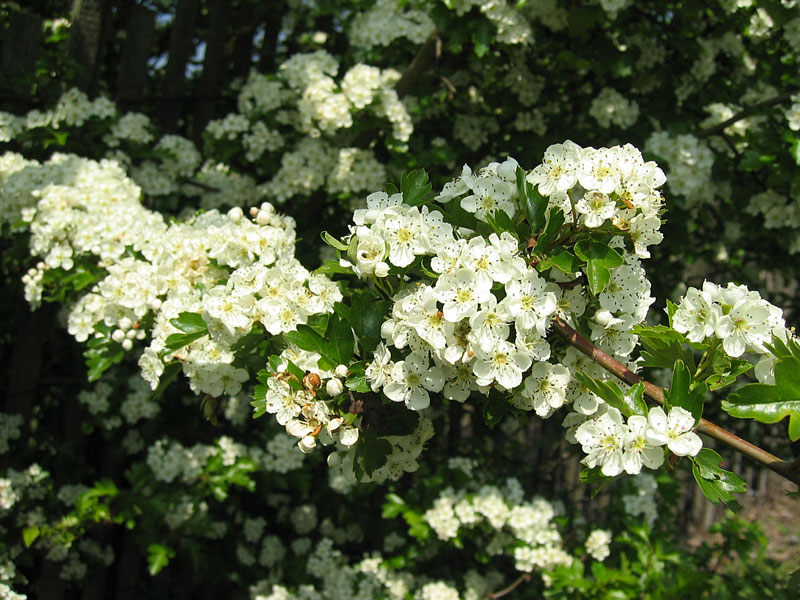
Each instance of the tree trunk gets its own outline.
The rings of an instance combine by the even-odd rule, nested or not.
[[[123,45],[119,67],[117,90],[117,100],[123,109],[137,108],[139,103],[146,97],[148,85],[147,61],[150,58],[155,36],[155,12],[139,5],[131,5],[128,10],[128,14],[124,27],[126,37]]]
[[[96,93],[101,65],[104,22],[109,4],[106,0],[74,0],[68,47],[68,56],[77,63],[74,84],[92,97]]]
[[[163,85],[163,96],[159,113],[161,125],[168,131],[177,131],[179,118],[182,112],[183,104],[183,96],[186,84],[185,70],[190,56],[194,49],[193,33],[200,6],[200,0],[179,0],[177,5],[176,14],[170,37],[168,60]]]
[[[198,83],[197,96],[198,100],[192,132],[196,142],[200,143],[202,132],[208,122],[216,116],[216,107],[220,89],[228,83],[223,77],[224,70],[227,65],[226,43],[228,39],[228,27],[230,16],[229,4],[227,0],[210,0],[208,31],[206,42],[206,47],[202,73]]]
[[[8,104],[6,97],[11,96],[12,101],[20,97],[20,101],[24,100],[24,95],[30,92],[22,86],[27,86],[29,77],[35,70],[36,61],[42,44],[43,32],[43,23],[41,17],[24,12],[12,12],[9,21],[9,27],[2,45],[2,57],[0,61],[0,92],[3,96],[4,108],[13,110],[18,109],[29,110],[27,103],[16,106]]]
[[[261,44],[258,68],[260,73],[270,73],[275,71],[276,67],[276,51],[277,39],[281,29],[283,19],[286,9],[284,3],[280,3],[280,5],[273,8],[265,23],[264,37]]]

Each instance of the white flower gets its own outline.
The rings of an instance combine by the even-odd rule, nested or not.
[[[513,389],[521,383],[522,373],[530,367],[532,360],[530,356],[522,352],[514,345],[504,340],[496,340],[493,346],[486,349],[476,347],[476,360],[473,365],[473,369],[476,376],[478,385],[490,385],[495,382],[507,389]]]
[[[701,342],[707,337],[713,335],[719,319],[722,315],[722,311],[719,305],[713,303],[710,293],[704,289],[702,291],[695,288],[689,288],[674,314],[673,313],[672,326],[676,331],[687,334],[687,339],[692,342]]]
[[[648,419],[637,414],[628,419],[629,432],[625,439],[625,447],[623,457],[623,466],[625,471],[630,474],[638,474],[641,470],[643,465],[651,469],[660,467],[664,459],[664,453],[660,446],[654,446],[647,438]]]
[[[605,220],[614,216],[616,208],[616,203],[607,194],[596,191],[589,191],[576,203],[575,208],[577,212],[583,215],[583,222],[588,227],[599,227],[603,224]]]
[[[666,445],[671,452],[678,456],[696,456],[702,448],[702,441],[692,430],[696,421],[690,412],[681,407],[673,407],[667,416],[661,407],[655,407],[649,410],[648,418],[649,426],[645,433],[647,441],[655,445],[661,446]]]
[[[514,317],[518,328],[523,331],[535,330],[542,336],[546,336],[547,318],[556,312],[557,302],[554,292],[547,291],[547,282],[531,269],[520,279],[510,281],[506,286],[507,295],[504,303],[509,314]]]
[[[453,273],[447,273],[440,276],[436,283],[435,290],[438,300],[444,304],[443,315],[446,320],[455,323],[476,313],[479,303],[486,302],[491,295],[491,283],[479,277],[472,271],[462,267]]]
[[[609,407],[606,413],[595,419],[585,422],[576,429],[575,438],[582,446],[583,451],[588,455],[582,460],[590,469],[600,465],[603,474],[609,477],[619,475],[623,470],[623,449],[629,430],[622,417],[621,413],[615,408]]]
[[[442,390],[444,383],[442,370],[438,367],[428,368],[428,359],[425,355],[418,353],[412,353],[403,361],[398,361],[392,369],[391,378],[385,385],[383,389],[385,395],[392,400],[398,402],[403,401],[410,410],[423,410],[430,405],[429,392],[437,392]]]
[[[756,299],[748,295],[735,303],[729,312],[718,320],[715,330],[717,337],[723,340],[723,348],[728,355],[734,357],[741,356],[749,347],[760,352],[765,352],[764,344],[769,342],[772,337],[772,328],[769,322],[770,312],[765,303],[759,299]]]
[[[566,390],[571,378],[569,371],[563,364],[553,365],[547,362],[536,362],[529,376],[525,381],[525,394],[533,400],[533,407],[537,414],[543,418],[549,416],[556,409],[560,408],[566,401]]]
[[[546,197],[556,191],[565,192],[574,186],[577,181],[581,147],[573,142],[567,141],[563,144],[556,144],[549,147],[545,152],[542,164],[534,168],[532,172],[527,175],[526,180],[534,185],[538,185],[538,192]]]
[[[386,243],[384,239],[374,233],[366,227],[362,226],[357,229],[356,234],[358,241],[356,248],[356,263],[353,268],[357,276],[362,277],[368,276],[374,274],[378,265],[383,262],[386,254]]]

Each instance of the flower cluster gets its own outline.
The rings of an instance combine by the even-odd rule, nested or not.
[[[629,101],[617,91],[611,88],[605,87],[594,98],[589,109],[589,113],[598,123],[602,128],[609,128],[612,124],[624,128],[632,127],[638,118],[639,112],[638,104],[634,101]]]
[[[441,541],[469,535],[470,530],[489,530],[491,538],[484,544],[489,555],[513,554],[516,569],[523,572],[531,572],[534,568],[542,570],[551,569],[559,565],[570,565],[573,559],[561,549],[561,538],[555,526],[554,518],[557,514],[553,505],[540,497],[525,501],[522,488],[517,479],[509,478],[503,488],[485,485],[473,492],[463,489],[456,491],[451,488],[442,491],[423,517]]]
[[[672,316],[672,326],[676,331],[686,334],[687,339],[692,342],[701,342],[708,338],[713,337],[720,341],[725,352],[732,357],[739,357],[746,352],[754,352],[760,354],[768,354],[767,344],[771,343],[775,336],[786,341],[788,332],[786,328],[781,309],[762,299],[758,292],[749,290],[746,286],[729,283],[725,288],[706,281],[701,289],[689,288]]]
[[[604,412],[577,427],[575,437],[587,456],[583,461],[589,468],[600,467],[603,474],[609,477],[619,475],[624,471],[629,474],[638,474],[643,466],[653,469],[660,467],[664,460],[663,445],[677,456],[695,456],[702,449],[702,441],[692,430],[696,422],[691,413],[680,407],[672,407],[667,414],[661,407],[651,408],[647,416],[633,415],[625,422],[619,410],[607,406]]]

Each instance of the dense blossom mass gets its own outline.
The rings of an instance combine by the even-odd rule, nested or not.
[[[800,440],[800,413],[786,398],[796,388],[800,349],[791,326],[800,237],[800,90],[797,78],[800,32],[797,0],[691,0],[666,6],[654,1],[379,0],[371,3],[199,2],[146,2],[107,12],[96,58],[79,57],[97,1],[62,19],[53,3],[3,3],[0,45],[11,60],[0,61],[0,261],[7,290],[0,322],[9,383],[0,420],[0,598],[212,594],[257,600],[482,600],[495,597],[620,598],[791,594],[767,567],[756,527],[731,519],[719,527],[721,541],[690,551],[664,518],[691,504],[674,486],[690,471],[701,494],[735,511],[746,484],[714,449],[733,435],[705,420],[751,419],[772,425],[789,416],[788,441]],[[792,479],[791,466],[749,443],[732,447]],[[790,454],[789,443],[772,429],[759,440],[770,452]]]

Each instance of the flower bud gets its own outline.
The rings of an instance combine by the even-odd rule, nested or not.
[[[303,453],[307,454],[311,453],[316,446],[316,438],[310,435],[307,435],[298,442],[298,446]]]
[[[332,378],[327,381],[326,386],[326,391],[328,395],[332,397],[340,395],[344,392],[344,386],[341,379],[336,378]]]
[[[330,468],[334,468],[340,466],[342,462],[341,453],[333,452],[327,456],[327,463]]]
[[[124,339],[121,345],[124,351],[129,351],[133,348],[133,344],[132,340],[128,339]]]
[[[243,214],[243,210],[239,207],[233,207],[228,211],[227,215],[230,219],[234,221],[238,221],[242,219],[244,215]]]
[[[341,432],[339,440],[343,445],[348,447],[353,445],[358,441],[359,433],[359,429],[355,427],[345,427]]]
[[[348,373],[348,367],[345,365],[341,364],[336,367],[334,371],[334,375],[339,378],[346,378],[346,377]]]
[[[388,276],[389,272],[389,265],[385,262],[381,261],[375,266],[375,270],[374,272],[376,277],[384,277]]]
[[[120,329],[116,329],[112,334],[112,340],[117,343],[121,343],[126,339],[125,332]]]

